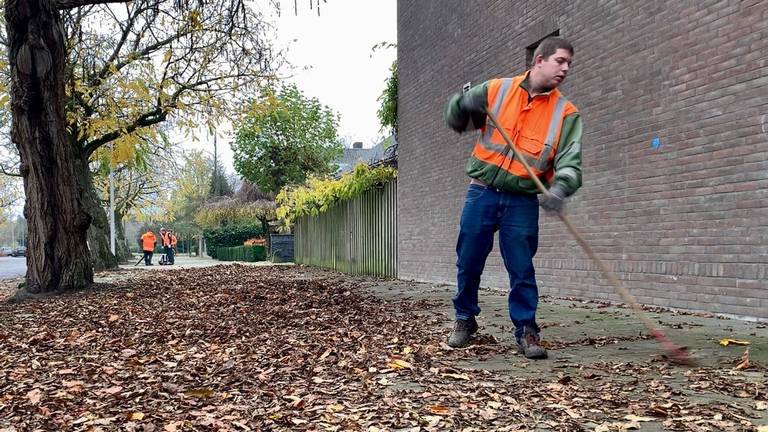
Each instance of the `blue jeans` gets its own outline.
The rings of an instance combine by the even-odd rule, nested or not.
[[[516,328],[515,336],[519,338],[522,334],[524,327],[531,327],[539,332],[535,317],[538,301],[538,289],[536,283],[533,259],[538,247],[538,220],[539,214],[538,199],[536,195],[498,191],[492,188],[470,183],[462,213],[457,248],[458,261],[457,292],[453,299],[457,319],[469,319],[479,314],[478,297],[478,290],[486,259],[493,247],[494,235],[498,231],[501,254],[510,279],[510,290],[508,298],[509,315]]]

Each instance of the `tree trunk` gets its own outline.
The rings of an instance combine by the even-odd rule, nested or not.
[[[102,206],[94,186],[88,162],[88,156],[79,152],[75,152],[76,157],[74,167],[76,176],[82,191],[82,201],[84,209],[90,216],[92,221],[87,234],[89,249],[94,270],[99,271],[116,268],[118,264],[116,257],[111,253],[109,239],[109,222],[107,214]]]
[[[127,263],[133,259],[133,256],[130,251],[125,235],[125,228],[123,222],[123,215],[117,209],[115,212],[115,223],[117,232],[116,243],[116,258],[119,263]]]
[[[92,219],[84,210],[73,164],[74,154],[67,140],[64,106],[65,95],[64,86],[65,45],[58,12],[49,0],[8,0],[5,4],[6,25],[9,44],[9,59],[11,78],[11,101],[12,117],[11,138],[19,151],[26,198],[24,212],[28,225],[26,290],[32,293],[46,293],[87,287],[94,280],[85,234]]]

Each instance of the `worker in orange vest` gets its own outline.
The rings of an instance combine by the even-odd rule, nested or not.
[[[502,257],[510,279],[508,302],[509,315],[516,329],[514,334],[520,351],[528,358],[536,359],[547,358],[547,352],[541,345],[540,331],[535,318],[538,302],[538,294],[533,261],[538,245],[539,205],[551,214],[562,211],[565,198],[573,194],[582,184],[581,152],[582,122],[578,109],[559,92],[558,86],[566,79],[574,53],[572,45],[563,38],[551,37],[543,40],[536,49],[530,69],[520,76],[512,78],[493,79],[452,97],[445,111],[445,122],[457,132],[481,130],[465,171],[471,179],[460,221],[460,230],[457,242],[457,291],[453,299],[456,322],[448,341],[451,347],[465,347],[479,327],[475,318],[479,313],[478,290],[486,259],[492,249],[495,233],[499,230],[499,243]],[[550,196],[539,198],[537,187],[494,125],[487,118],[487,112],[493,113],[513,141],[516,153],[530,165],[534,174],[549,188]]]
[[[168,233],[170,244],[170,264],[174,264],[175,260],[175,251],[177,244],[178,240],[175,234],[172,230],[169,230]]]
[[[149,266],[153,265],[152,260],[153,253],[156,246],[157,240],[155,234],[150,230],[142,235],[140,241],[142,246],[143,254],[144,252],[143,258],[145,262],[145,266]]]

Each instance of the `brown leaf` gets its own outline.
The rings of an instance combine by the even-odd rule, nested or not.
[[[305,405],[305,400],[300,397],[293,395],[286,395],[282,398],[291,401],[291,406],[299,409],[304,407]]]
[[[455,379],[460,380],[464,380],[469,381],[471,378],[466,374],[447,373],[443,373],[441,376]]]
[[[42,397],[42,391],[39,389],[35,388],[27,393],[26,396],[33,405],[38,405]]]
[[[428,408],[431,413],[439,415],[446,415],[450,414],[450,409],[447,407],[440,405],[433,405]]]
[[[199,398],[207,398],[213,396],[215,392],[211,389],[207,388],[195,388],[184,391],[184,394],[187,396]]]
[[[735,370],[739,370],[749,368],[750,366],[749,352],[749,348],[748,347],[742,355],[739,362],[734,368]]]
[[[402,369],[406,368],[411,369],[413,368],[413,365],[401,359],[393,359],[388,363],[388,367],[392,368],[393,369]]]
[[[99,391],[99,393],[107,394],[110,395],[114,395],[120,393],[123,389],[123,387],[119,386],[111,386],[113,387],[106,388]]]
[[[331,348],[328,348],[319,358],[319,360],[323,360],[329,356],[333,351]]]

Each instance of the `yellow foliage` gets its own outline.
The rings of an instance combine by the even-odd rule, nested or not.
[[[230,199],[211,203],[200,208],[196,214],[194,219],[197,224],[205,228],[218,227],[224,225],[247,223],[264,220],[269,221],[275,219],[275,206],[274,202],[263,200],[245,203]]]
[[[382,167],[370,168],[363,164],[358,164],[352,172],[346,173],[336,180],[332,179],[309,178],[305,186],[283,188],[276,198],[277,207],[276,215],[282,229],[289,229],[297,218],[309,215],[316,215],[326,211],[339,201],[351,199],[376,186],[387,182],[397,177],[396,169],[389,167]]]

